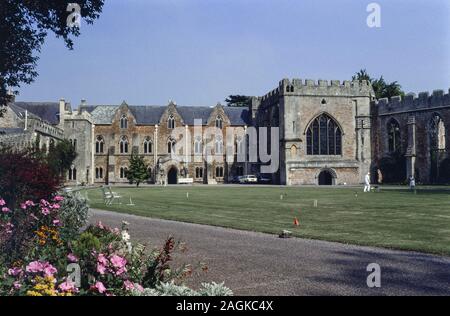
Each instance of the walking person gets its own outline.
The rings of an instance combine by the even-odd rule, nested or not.
[[[370,192],[371,188],[370,181],[370,172],[368,172],[365,177],[365,181],[364,192]]]
[[[411,191],[415,191],[415,185],[416,187],[415,179],[413,175],[411,175],[409,179],[409,186]]]

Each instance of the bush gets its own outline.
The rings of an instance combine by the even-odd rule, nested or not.
[[[43,161],[38,153],[29,150],[18,152],[7,150],[0,151],[0,190],[2,197],[6,202],[9,208],[14,208],[18,206],[18,201],[49,199],[61,184],[61,179],[54,174],[45,161]]]

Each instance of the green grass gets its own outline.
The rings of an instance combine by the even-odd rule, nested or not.
[[[377,246],[450,255],[450,191],[443,188],[437,189],[424,188],[419,190],[414,194],[405,189],[383,189],[379,192],[365,194],[358,188],[268,187],[189,186],[185,187],[155,187],[138,188],[112,188],[124,197],[122,205],[104,206],[101,189],[93,189],[88,191],[91,207],[151,217],[270,233],[278,233],[284,229],[292,230],[294,236],[363,245]],[[294,227],[293,222],[294,216],[300,219],[300,227]],[[128,206],[130,196],[136,206]],[[314,209],[314,200],[318,200],[318,207]],[[185,196],[189,191],[189,199]],[[284,193],[283,200],[279,198]]]

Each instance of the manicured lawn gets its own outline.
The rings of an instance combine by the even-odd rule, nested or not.
[[[113,187],[113,191],[117,192],[124,196],[122,205],[105,206],[100,189],[87,190],[91,207],[151,217],[278,234],[283,229],[291,230],[295,236],[306,238],[328,240],[354,244],[369,245],[450,255],[450,191],[443,188],[436,189],[424,188],[414,194],[405,189],[383,189],[379,192],[363,194],[360,188],[266,187],[229,186],[156,187],[124,188]],[[300,227],[294,227],[293,222],[294,217],[299,217]],[[130,196],[135,206],[127,206]],[[318,200],[318,207],[314,208],[314,200]]]

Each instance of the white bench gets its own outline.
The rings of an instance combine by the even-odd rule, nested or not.
[[[193,184],[194,180],[193,178],[179,178],[178,181],[179,184]]]

